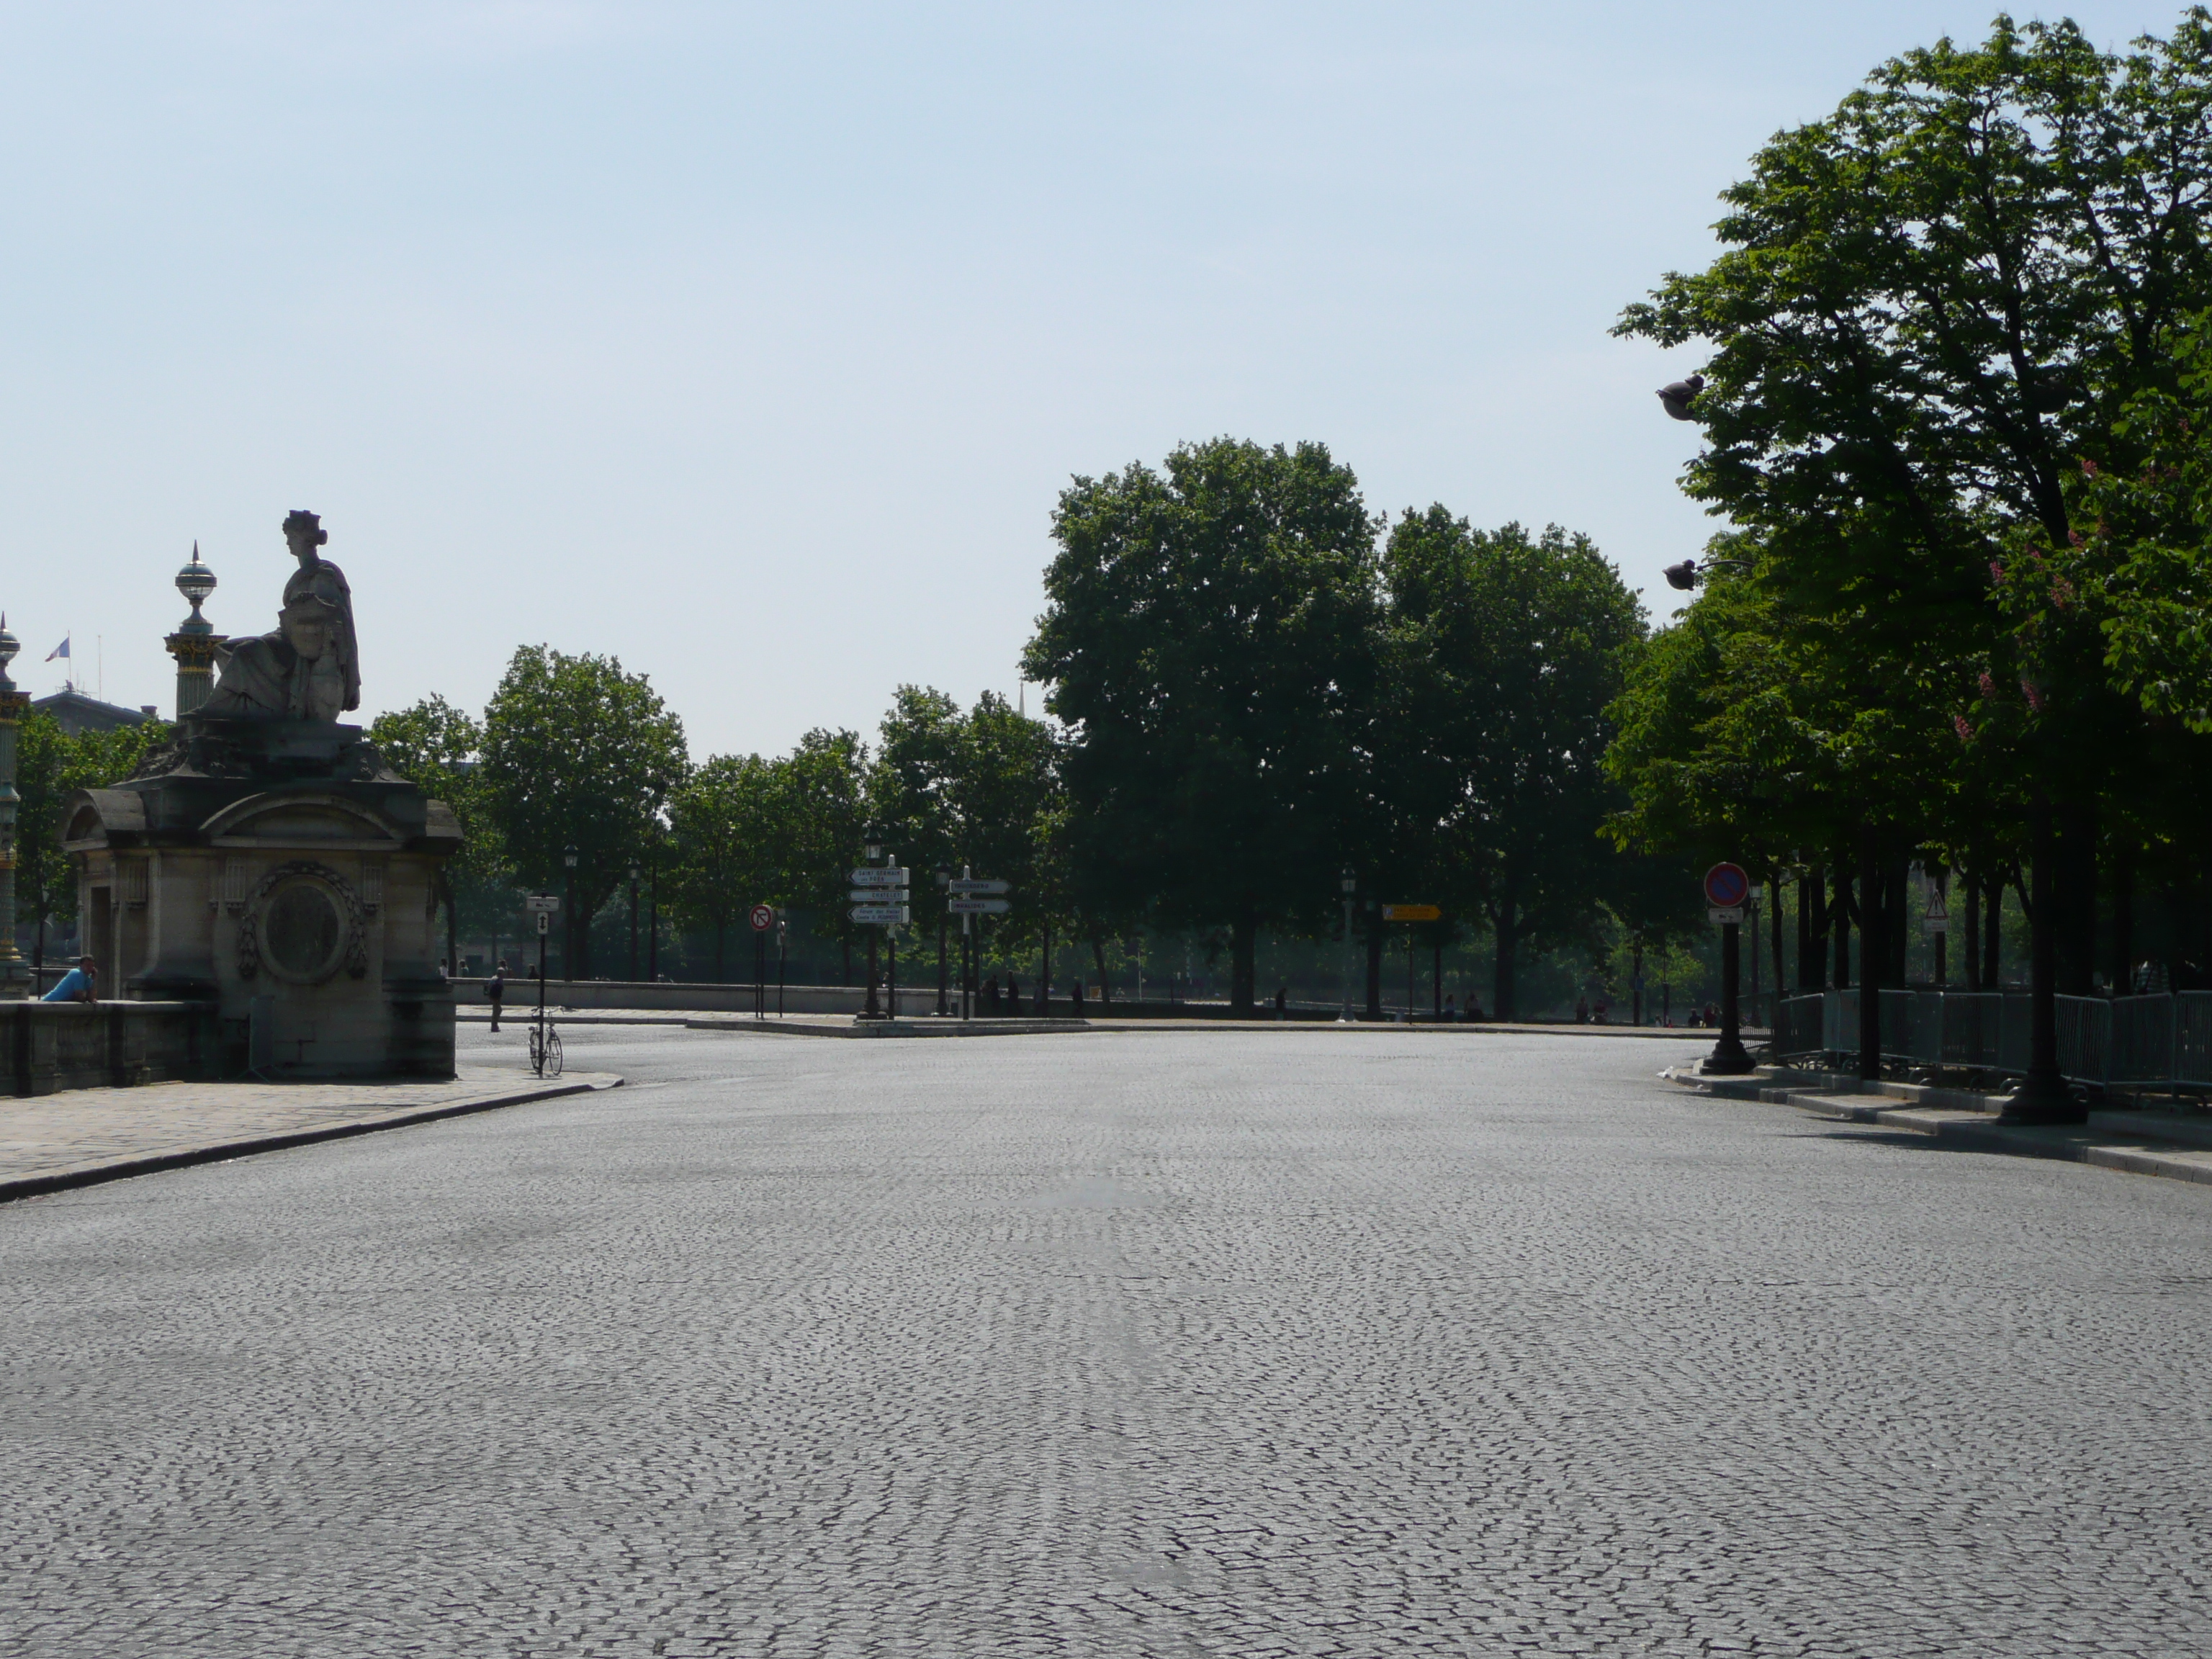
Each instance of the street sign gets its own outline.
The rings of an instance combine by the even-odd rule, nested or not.
[[[1942,890],[1930,884],[1923,917],[1925,931],[1932,934],[1948,933],[1948,926],[1947,905]]]
[[[1741,924],[1745,916],[1745,910],[1743,906],[1733,906],[1726,907],[1717,906],[1709,908],[1708,915],[1710,921],[1717,924]]]
[[[1749,898],[1751,889],[1749,878],[1741,867],[1732,863],[1723,862],[1711,867],[1704,879],[1704,891],[1709,905],[1717,908],[1741,908]]]
[[[556,914],[561,908],[562,902],[559,896],[551,895],[530,895],[524,899],[525,912],[535,915]]]
[[[1011,883],[1002,879],[955,878],[946,883],[946,891],[954,896],[1003,895],[1011,891]]]
[[[1010,902],[1006,899],[956,897],[948,902],[947,908],[949,913],[956,915],[988,915],[1006,914],[1010,909]]]
[[[909,871],[894,866],[881,867],[864,866],[853,869],[850,873],[852,884],[858,887],[902,887],[908,885],[910,874]]]
[[[908,907],[902,904],[867,903],[853,905],[848,909],[848,917],[853,922],[866,925],[890,926],[904,925],[911,921]]]
[[[1440,907],[1431,904],[1386,904],[1382,907],[1382,917],[1386,921],[1433,921],[1441,918]]]
[[[908,902],[910,896],[909,890],[904,887],[894,888],[857,888],[848,890],[848,898],[854,902],[866,903],[897,903]]]
[[[536,913],[536,931],[542,939],[550,933],[550,912],[540,910]]]
[[[766,903],[760,903],[751,908],[749,919],[753,931],[765,933],[774,926],[775,918],[773,908]]]

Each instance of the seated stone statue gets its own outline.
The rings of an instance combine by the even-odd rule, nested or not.
[[[359,678],[349,588],[339,567],[319,558],[316,550],[328,540],[315,514],[295,511],[283,526],[301,568],[287,580],[278,629],[220,649],[222,669],[217,685],[199,712],[210,715],[247,715],[328,721],[359,706]]]

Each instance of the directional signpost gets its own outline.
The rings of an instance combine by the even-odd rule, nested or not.
[[[893,862],[884,866],[861,866],[850,870],[848,919],[855,924],[893,929],[910,923],[908,872]],[[896,933],[887,933],[889,959],[887,980],[889,1015],[896,1018]],[[875,1018],[873,944],[870,946],[870,985],[866,1018]]]
[[[1011,902],[1005,899],[971,897],[956,897],[947,901],[948,914],[964,915],[997,915],[1009,913]]]
[[[1709,917],[1722,927],[1723,1030],[1713,1051],[1703,1063],[1701,1070],[1715,1075],[1741,1075],[1755,1069],[1740,1036],[1740,926],[1752,890],[1747,872],[1734,863],[1723,862],[1710,868],[1704,879],[1704,892],[1709,906]]]
[[[765,1020],[765,952],[768,932],[775,925],[775,914],[772,906],[763,902],[755,905],[749,913],[749,922],[755,934],[756,977],[755,1013],[757,1020]]]
[[[538,1051],[542,1055],[545,1014],[545,957],[551,917],[561,908],[561,897],[554,895],[535,894],[525,897],[525,910],[534,916],[539,940],[537,967],[538,996],[536,1019],[539,1046]]]
[[[1382,907],[1382,917],[1384,921],[1434,921],[1442,918],[1440,907],[1431,904],[1386,904]]]

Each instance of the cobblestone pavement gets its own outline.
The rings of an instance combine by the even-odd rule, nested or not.
[[[1984,1156],[1663,1086],[1663,1044],[1111,1032],[975,1043],[773,1043],[697,1032],[576,1028],[571,1061],[629,1077],[628,1087],[0,1207],[0,1655],[1392,1655],[2183,1656],[2212,1652],[2203,1540],[2212,1500],[2212,1191],[2080,1166]]]
[[[64,1091],[40,1097],[0,1097],[0,1193],[18,1182],[77,1178],[154,1159],[174,1158],[270,1139],[407,1121],[422,1114],[542,1091],[612,1085],[618,1079],[574,1073],[558,1079],[537,1079],[522,1065],[471,1063],[450,1081],[283,1084],[173,1082],[136,1087]]]

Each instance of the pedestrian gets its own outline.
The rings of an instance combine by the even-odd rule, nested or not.
[[[1273,999],[1274,1018],[1279,1020],[1285,1020],[1287,1017],[1287,986],[1280,986]]]
[[[1443,1018],[1446,1023],[1455,1022],[1457,1018],[1455,997],[1454,994],[1446,994],[1443,1000]]]
[[[1085,1017],[1085,993],[1083,981],[1078,976],[1072,982],[1072,1013],[1073,1018],[1079,1019]]]
[[[1018,1018],[1024,1013],[1017,979],[1010,970],[1006,977],[1006,988],[1007,1011],[1010,1017]]]
[[[78,957],[76,964],[41,1000],[49,1002],[81,1002],[96,1005],[96,966],[91,955]]]
[[[1575,1010],[1575,1021],[1578,1024],[1589,1024],[1589,1008],[1586,999],[1578,997]]]
[[[499,1031],[506,985],[507,963],[501,959],[496,963],[493,975],[485,983],[484,994],[491,1007],[490,1030],[494,1034]]]

